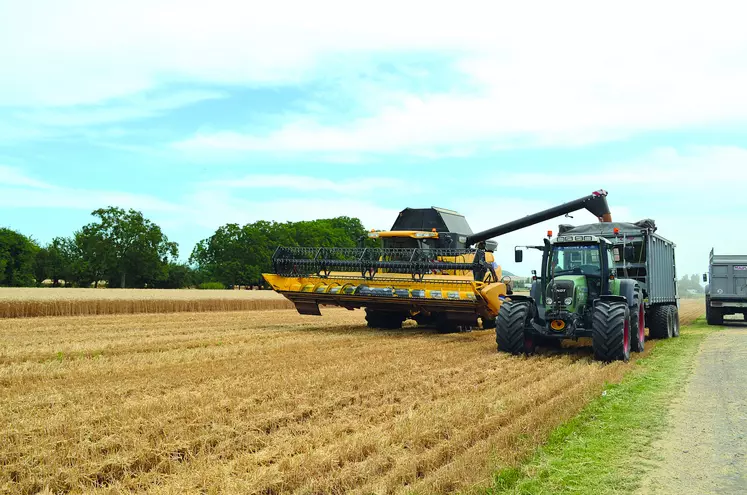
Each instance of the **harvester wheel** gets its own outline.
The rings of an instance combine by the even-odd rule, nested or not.
[[[668,305],[667,309],[671,319],[672,331],[671,337],[679,337],[680,333],[680,327],[679,314],[678,309],[676,305]]]
[[[504,302],[501,306],[499,313],[496,319],[496,343],[500,352],[507,352],[515,355],[534,352],[535,344],[533,338],[525,333],[526,323],[530,314],[529,302]]]
[[[458,321],[449,320],[445,313],[439,313],[436,317],[435,321],[435,325],[437,332],[442,334],[455,333],[461,332],[463,328]]]
[[[371,328],[384,329],[398,329],[402,327],[402,324],[405,318],[403,314],[395,312],[371,310],[366,309],[366,316],[367,326]]]
[[[631,313],[631,350],[634,352],[643,352],[645,347],[645,315],[644,306],[639,299],[637,303],[634,307]]]
[[[630,311],[626,303],[614,301],[599,301],[595,306],[592,321],[592,345],[595,359],[607,362],[619,360],[628,361],[630,357],[631,331]]]
[[[482,329],[486,330],[488,329],[492,329],[496,328],[496,319],[494,318],[482,318]]]
[[[672,319],[669,312],[669,306],[665,305],[657,305],[651,309],[651,321],[649,327],[651,338],[660,339],[667,339],[673,336]]]

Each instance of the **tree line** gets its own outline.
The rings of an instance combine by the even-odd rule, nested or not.
[[[68,237],[56,237],[44,245],[10,228],[0,228],[0,286],[23,287],[38,286],[49,280],[52,286],[97,287],[102,281],[109,287],[134,288],[174,288],[193,287],[216,288],[237,285],[263,285],[261,274],[271,269],[271,257],[277,246],[355,247],[366,232],[359,219],[342,216],[336,218],[284,223],[261,221],[241,226],[233,223],[219,227],[213,235],[197,243],[186,262],[180,262],[178,244],[170,241],[159,226],[136,210],[108,207],[91,212],[96,220],[84,226]]]

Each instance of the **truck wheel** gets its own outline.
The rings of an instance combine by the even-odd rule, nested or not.
[[[634,308],[631,314],[631,350],[634,352],[643,352],[645,348],[645,314],[643,304],[639,302]]]
[[[395,312],[385,311],[381,311],[366,309],[366,318],[368,328],[387,329],[398,329],[402,327],[402,324],[405,319],[405,315]]]
[[[670,305],[666,307],[671,318],[672,331],[671,336],[674,338],[679,337],[680,333],[680,325],[678,307],[674,305]]]
[[[710,302],[710,297],[706,297],[706,318],[708,325],[723,325],[723,316],[720,312],[720,310],[715,309],[711,307]]]
[[[657,305],[651,309],[651,319],[649,327],[651,338],[660,339],[669,339],[672,335],[672,320],[669,315],[668,305]]]
[[[499,313],[496,319],[496,341],[499,352],[507,352],[516,355],[524,353],[533,353],[535,348],[534,342],[530,335],[525,334],[526,323],[530,314],[529,302],[504,302],[501,306]]]
[[[627,362],[630,357],[631,333],[630,310],[625,302],[616,302],[600,301],[595,305],[592,321],[592,345],[595,359],[607,362],[619,360]]]

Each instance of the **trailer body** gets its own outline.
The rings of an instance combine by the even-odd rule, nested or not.
[[[723,324],[724,315],[742,314],[747,320],[747,255],[716,255],[712,248],[709,258],[709,272],[703,279],[709,283],[706,287],[706,311],[709,324]]]

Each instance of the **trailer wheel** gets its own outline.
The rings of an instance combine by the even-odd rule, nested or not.
[[[669,314],[668,305],[657,305],[651,309],[651,321],[649,327],[651,338],[660,339],[669,339],[672,335],[672,320]]]
[[[645,348],[645,311],[642,303],[638,302],[631,313],[631,350],[634,352],[643,352]]]
[[[496,341],[499,352],[507,352],[516,355],[524,353],[533,353],[535,349],[535,343],[531,336],[525,333],[526,323],[530,315],[529,302],[504,302],[501,306],[499,313],[496,319]]]
[[[608,362],[620,360],[627,362],[630,357],[631,333],[630,311],[626,303],[613,301],[600,301],[595,306],[592,321],[592,345],[595,359]]]
[[[679,314],[677,306],[673,305],[668,305],[667,309],[671,319],[672,331],[671,336],[674,338],[679,337],[680,333],[680,327]]]
[[[402,327],[402,324],[405,319],[405,315],[401,313],[386,311],[382,311],[366,309],[366,318],[368,328],[387,329],[398,329]]]

